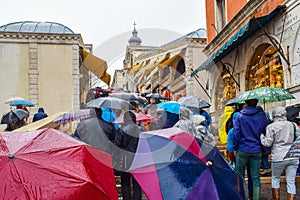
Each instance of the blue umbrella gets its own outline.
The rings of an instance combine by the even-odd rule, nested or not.
[[[35,105],[31,102],[24,100],[16,100],[18,101],[14,101],[10,103],[10,107],[11,106],[23,105],[29,107],[34,107]]]
[[[162,102],[158,104],[157,103],[158,108],[160,108],[166,110],[166,111],[171,113],[178,114],[180,113],[180,110],[181,104],[175,101],[170,101],[166,102]]]

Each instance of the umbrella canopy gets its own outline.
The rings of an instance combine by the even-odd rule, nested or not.
[[[139,183],[149,200],[156,199],[154,200],[169,199],[171,200],[182,199],[246,199],[244,183],[242,179],[229,165],[217,148],[203,142],[197,141],[187,133],[177,128],[170,128],[156,131],[145,132],[140,135],[137,151],[132,164],[130,168],[130,172]]]
[[[90,111],[90,109],[79,109],[81,110],[77,110],[64,113],[60,115],[53,120],[53,123],[57,123],[61,124],[63,123],[75,121],[80,120],[86,119],[90,117],[91,116]]]
[[[180,113],[180,110],[181,104],[175,101],[169,101],[167,102],[162,102],[158,104],[157,103],[158,108],[164,109],[165,110],[171,113],[178,114]]]
[[[141,103],[146,103],[148,102],[145,98],[141,97],[134,93],[126,93],[122,92],[124,93],[114,93],[110,94],[110,97],[113,97],[121,99],[128,101],[137,101]]]
[[[163,100],[167,100],[168,98],[165,96],[161,94],[157,93],[151,93],[145,96],[148,98],[151,98]]]
[[[258,88],[244,92],[237,98],[237,102],[240,103],[245,103],[245,100],[256,99],[260,102],[264,103],[269,102],[273,102],[286,100],[290,99],[294,99],[296,98],[292,95],[286,90],[282,88],[265,87],[261,87],[259,88]]]
[[[121,110],[125,109],[126,110],[134,109],[133,106],[126,101],[118,98],[110,97],[102,97],[95,99],[87,103],[87,106],[90,107],[101,108],[101,107],[105,108],[109,108],[114,109]]]
[[[232,106],[236,104],[237,102],[236,103],[237,99],[238,98],[235,98],[231,99],[224,105],[228,106]]]
[[[24,98],[20,97],[18,97],[14,96],[9,98],[3,103],[8,104],[9,104],[14,101],[20,100],[24,100]]]
[[[141,113],[138,113],[134,112],[134,113],[136,117],[136,122],[154,122],[158,120],[158,118],[153,117],[149,115]],[[121,123],[125,122],[123,121],[123,117],[122,115],[120,116],[114,120],[114,123]]]
[[[7,124],[20,121],[29,116],[29,113],[26,111],[22,109],[15,109],[13,110],[12,110],[2,116],[1,120],[1,124]]]
[[[207,102],[199,97],[195,96],[190,96],[188,97],[181,97],[178,101],[180,104],[185,106],[189,108],[197,108],[195,109],[209,108],[211,105]]]
[[[51,129],[43,129],[38,131],[13,133],[9,132],[0,132],[0,177],[1,181],[0,188],[0,199],[39,199],[43,200],[54,199],[108,199],[118,199],[112,165],[111,156],[95,148],[77,140],[57,130]]]
[[[29,107],[34,107],[35,106],[32,102],[24,100],[18,100],[11,102],[10,105],[11,106],[23,105]]]

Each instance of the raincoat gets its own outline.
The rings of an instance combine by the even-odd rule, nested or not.
[[[190,119],[190,110],[187,109],[182,107],[181,109],[180,107],[179,121],[173,126],[176,127],[177,127],[193,136],[194,137],[196,137],[196,129],[194,124]]]
[[[107,122],[100,118],[96,117],[95,117],[80,122],[77,127],[74,134],[84,142],[102,150],[108,153],[111,153],[113,147],[113,143],[112,142],[115,138],[116,130],[113,124]]]
[[[264,146],[268,147],[272,146],[271,153],[273,162],[279,161],[283,161],[283,159],[291,146],[294,140],[294,135],[299,136],[300,134],[300,130],[295,123],[288,121],[287,121],[285,108],[281,107],[277,107],[273,110],[272,115],[273,119],[273,123],[267,126],[266,131],[266,135],[261,134],[261,142]],[[294,158],[297,159],[299,158]]]
[[[242,109],[239,115],[237,115],[234,127],[233,137],[234,145],[234,150],[240,150],[247,153],[257,153],[261,152],[261,148],[260,135],[266,133],[266,127],[269,123],[269,121],[264,112],[260,109],[256,107],[247,107],[243,109]]]
[[[220,116],[218,130],[220,141],[221,144],[226,144],[227,142],[226,124],[227,121],[230,117],[233,112],[233,108],[230,106],[225,106],[224,111],[224,113]]]
[[[194,124],[196,129],[196,135],[195,137],[199,139],[203,140],[211,144],[214,144],[215,140],[214,136],[213,136],[207,128],[203,124],[204,121],[205,123],[205,117],[201,115],[193,115],[191,116],[191,120]]]
[[[49,116],[44,112],[44,108],[40,107],[42,108],[39,108],[37,113],[35,114],[34,115],[32,122],[33,121],[34,122],[47,117]]]

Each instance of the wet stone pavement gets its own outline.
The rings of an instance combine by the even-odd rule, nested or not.
[[[261,200],[272,200],[272,191],[271,184],[262,184],[261,191]],[[286,183],[281,183],[280,195],[280,199],[287,199],[287,196]],[[297,190],[296,199],[298,199],[300,200],[300,182],[297,182],[296,185]]]

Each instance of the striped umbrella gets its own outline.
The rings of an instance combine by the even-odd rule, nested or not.
[[[91,117],[90,110],[91,109],[80,109],[78,110],[67,112],[57,117],[53,120],[53,123],[58,123],[60,124],[75,121],[80,120],[78,121]]]

